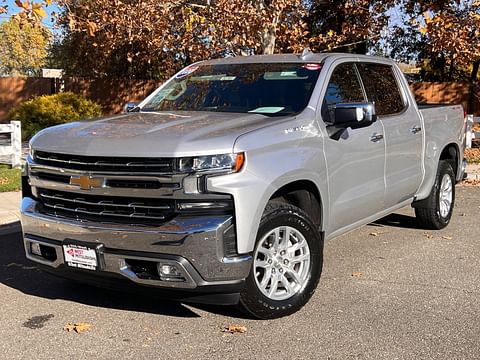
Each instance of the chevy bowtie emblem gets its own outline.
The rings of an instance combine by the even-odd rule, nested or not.
[[[72,176],[70,179],[70,185],[76,185],[80,187],[80,189],[86,190],[90,190],[93,188],[98,188],[103,187],[105,180],[104,178],[93,177],[84,175],[80,176]]]

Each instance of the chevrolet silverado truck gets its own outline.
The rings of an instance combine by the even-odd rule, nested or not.
[[[419,223],[426,228],[441,229],[449,224],[454,206],[455,185],[464,175],[464,116],[462,106],[418,106],[397,64],[387,59],[345,54],[317,54],[306,52],[301,54],[239,57],[198,62],[180,71],[129,112],[92,121],[70,123],[42,130],[32,139],[23,178],[22,224],[26,257],[43,269],[66,278],[102,286],[149,292],[182,301],[230,305],[237,304],[253,317],[265,319],[281,317],[299,310],[314,293],[322,271],[324,242],[383,217],[406,205],[414,206]]]

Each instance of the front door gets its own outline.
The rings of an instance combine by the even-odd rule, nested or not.
[[[385,185],[384,181],[385,151],[384,132],[382,123],[378,121],[366,127],[355,129],[348,128],[338,139],[327,136],[324,142],[324,150],[328,172],[330,204],[330,213],[327,231],[331,233],[353,224],[379,212],[384,208],[384,199]],[[331,125],[333,118],[333,105],[341,103],[353,103],[366,102],[366,96],[360,82],[358,71],[354,63],[342,63],[335,68],[330,78],[322,107],[322,119],[327,125]]]

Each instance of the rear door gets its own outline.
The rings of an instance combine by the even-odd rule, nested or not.
[[[402,89],[399,79],[400,74],[396,73],[396,68],[389,64],[371,63],[359,63],[357,66],[369,101],[375,103],[378,118],[382,122],[384,130],[386,152],[385,179],[386,190],[385,195],[385,209],[393,206],[414,196],[422,180],[422,154],[423,144],[421,120],[414,106],[408,106],[408,99],[405,93],[409,89]]]
[[[327,165],[329,182],[330,206],[328,232],[331,233],[348,226],[377,213],[383,209],[385,150],[383,136],[383,128],[381,122],[377,121],[367,127],[362,128],[345,130],[340,138],[326,137],[324,143],[324,151]],[[328,86],[322,102],[322,119],[328,127],[333,121],[333,109],[336,103],[357,103],[366,101],[365,96],[356,67],[353,62],[339,64],[335,67],[328,82]]]

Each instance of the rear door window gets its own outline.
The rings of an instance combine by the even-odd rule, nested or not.
[[[357,65],[367,96],[369,102],[373,102],[375,103],[377,115],[384,116],[392,115],[400,113],[405,109],[405,103],[402,96],[392,67],[389,65],[370,63],[359,63]]]

